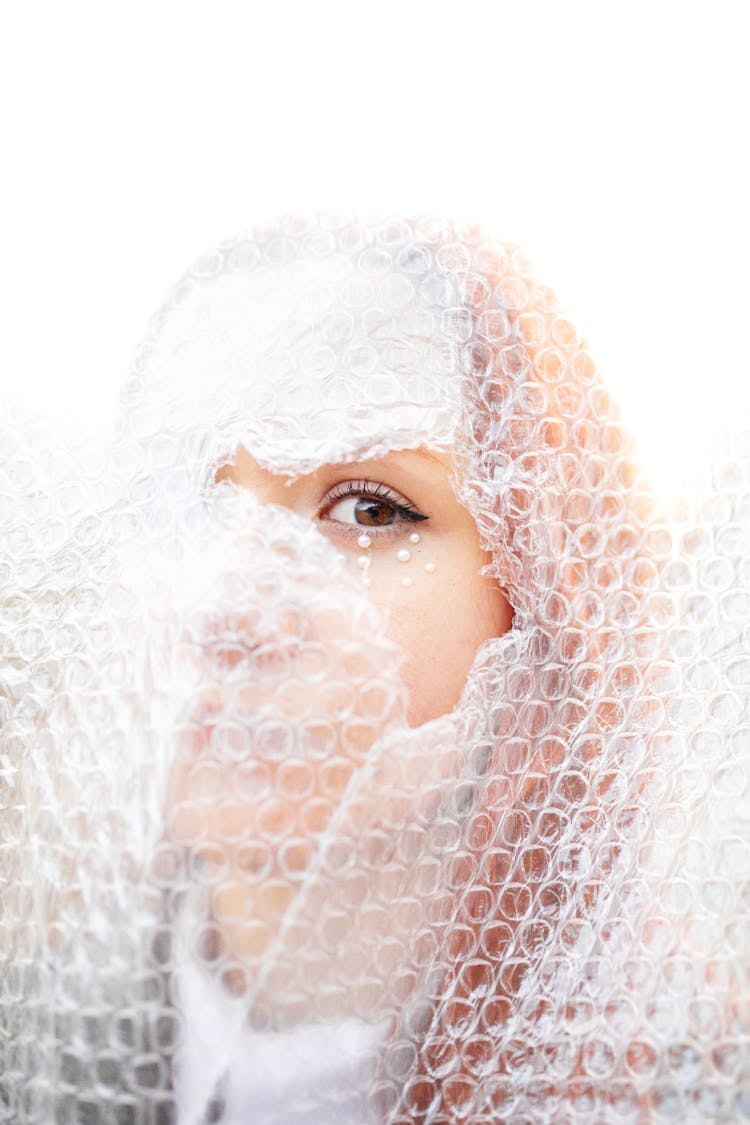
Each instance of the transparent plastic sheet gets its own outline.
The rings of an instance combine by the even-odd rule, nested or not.
[[[48,430],[8,411],[2,426],[0,781],[3,880],[0,1105],[7,1121],[186,1122],[735,1121],[750,1117],[750,890],[748,436],[727,438],[710,479],[692,482],[672,512],[655,500],[582,339],[519,250],[434,219],[359,224],[348,216],[323,215],[259,228],[200,259],[169,295],[135,361],[114,440],[61,445]],[[439,518],[363,528],[349,540],[304,507],[321,466],[343,466],[357,483],[397,453],[412,474],[425,450],[439,459],[480,543],[472,565],[512,606],[512,625],[482,638],[457,701],[419,711],[452,646],[467,648],[467,624],[440,584],[450,564],[432,530]],[[382,491],[359,516],[350,495],[335,498],[345,519],[381,517],[392,501]],[[428,616],[421,649],[402,622]]]

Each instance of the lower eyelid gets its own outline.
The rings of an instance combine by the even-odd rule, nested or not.
[[[354,543],[363,535],[368,535],[373,546],[379,541],[402,538],[413,529],[413,524],[409,521],[402,518],[392,524],[379,527],[360,524],[348,524],[322,517],[317,521],[323,526],[324,534],[331,534],[341,538],[351,539]]]

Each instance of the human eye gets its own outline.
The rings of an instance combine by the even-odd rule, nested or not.
[[[367,479],[343,481],[333,486],[326,494],[320,506],[319,518],[337,525],[336,533],[357,536],[366,534],[374,538],[390,537],[398,534],[407,527],[429,519],[409,499],[387,485]]]

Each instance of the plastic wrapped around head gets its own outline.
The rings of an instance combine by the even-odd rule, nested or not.
[[[713,610],[728,589],[744,598],[736,537],[724,566],[688,575],[693,647],[675,621],[675,579],[697,532],[686,527],[674,556],[618,417],[579,335],[518,250],[435,219],[368,224],[328,215],[286,220],[228,242],[200,260],[170,294],[136,360],[115,441],[63,453],[4,429],[18,494],[5,551],[12,589],[5,601],[6,900],[3,949],[12,989],[2,1007],[10,1058],[0,1089],[20,1119],[178,1120],[343,1121],[633,1120],[714,1097],[720,1113],[735,1105],[736,1087],[716,1079],[715,1042],[738,1049],[744,1016],[722,976],[728,934],[703,894],[727,855],[738,894],[737,825],[697,832],[707,806],[689,753],[713,746],[715,771],[728,767],[718,735],[744,730],[736,692],[721,691],[698,641],[714,636]]]

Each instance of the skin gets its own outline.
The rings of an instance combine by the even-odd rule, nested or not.
[[[513,612],[505,595],[490,578],[480,573],[491,557],[481,549],[474,519],[460,503],[451,484],[451,464],[449,458],[424,450],[394,452],[376,460],[326,465],[289,483],[287,478],[260,467],[246,450],[240,450],[232,463],[219,470],[217,480],[230,480],[254,493],[261,502],[281,505],[315,522],[320,531],[356,565],[359,557],[371,560],[366,572],[369,595],[387,622],[387,634],[403,651],[402,678],[409,696],[408,722],[415,727],[450,711],[458,701],[476,651],[483,642],[510,630]],[[368,493],[358,511],[355,494],[336,501],[335,497],[342,487],[355,487],[365,479],[380,490],[377,498]],[[407,501],[409,510],[427,518],[411,521],[392,506],[396,496]],[[356,541],[365,532],[372,544],[364,550]],[[397,551],[409,550],[409,560],[400,562]],[[372,516],[392,522],[373,526]],[[409,542],[412,534],[419,534],[419,544]]]

